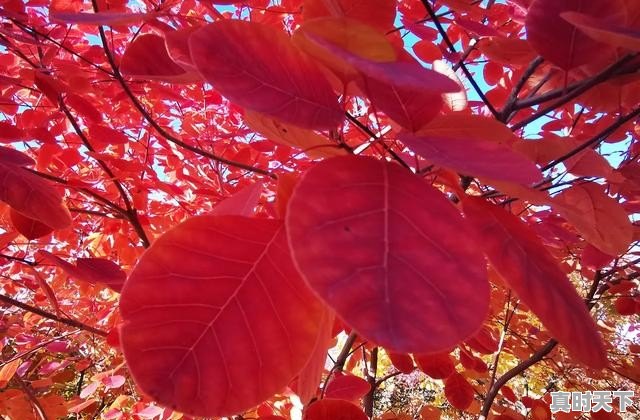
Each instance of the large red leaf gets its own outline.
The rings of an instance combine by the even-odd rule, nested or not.
[[[561,13],[574,11],[600,19],[606,19],[611,23],[624,23],[626,9],[622,0],[534,0],[529,8],[526,19],[527,40],[542,57],[565,70],[569,70],[578,66],[600,60],[616,50],[609,45],[594,40],[561,17]]]
[[[302,368],[309,358],[318,336],[322,306],[313,296],[295,270],[286,243],[282,222],[274,220],[245,218],[240,216],[200,216],[188,220],[157,239],[142,257],[127,281],[121,295],[120,307],[124,322],[121,331],[122,347],[134,380],[143,391],[160,403],[193,415],[211,417],[237,414],[258,404],[284,388]]]
[[[625,253],[633,238],[633,226],[626,212],[620,203],[606,194],[603,186],[593,182],[591,183],[577,184],[565,190],[553,199],[553,208],[566,219],[584,236],[585,240],[605,253],[613,256]]]
[[[446,349],[473,334],[479,328],[487,313],[489,292],[484,258],[476,251],[473,233],[457,210],[441,193],[398,165],[366,157],[347,156],[328,159],[318,164],[303,175],[290,200],[286,218],[289,241],[297,266],[313,290],[333,308],[342,319],[364,337],[392,351],[403,352],[436,352]]]
[[[0,163],[10,164],[20,166],[31,166],[35,164],[35,162],[32,158],[25,154],[21,152],[14,149],[8,147],[0,146]]]
[[[339,399],[354,401],[366,395],[371,390],[371,385],[364,379],[354,375],[348,374],[337,373],[330,382],[329,382],[325,391],[325,397]]]
[[[368,420],[368,418],[360,408],[349,401],[336,399],[324,399],[313,403],[307,408],[303,418],[303,420]]]
[[[54,229],[63,229],[71,225],[71,218],[68,209],[63,205],[61,194],[47,181],[29,172],[24,168],[5,163],[0,159],[0,201],[4,201],[21,214],[27,217],[38,221]]]
[[[460,373],[455,372],[448,377],[445,381],[444,393],[447,399],[452,406],[460,410],[464,410],[468,408],[473,401],[475,393],[473,388]]]
[[[233,20],[225,20],[210,24],[193,33],[189,40],[189,44],[192,60],[205,79],[214,85],[218,91],[239,105],[305,128],[316,129],[332,129],[337,127],[343,119],[343,112],[327,79],[315,63],[301,51],[294,46],[285,34],[269,26],[252,22]]]
[[[582,13],[572,12],[563,12],[561,17],[578,28],[583,32],[594,40],[618,47],[622,47],[637,51],[640,50],[640,29],[632,27],[612,25],[610,21],[599,19]]]
[[[120,69],[123,75],[140,79],[158,80],[172,82],[191,82],[200,80],[199,74],[192,72],[188,72],[170,57],[165,41],[161,36],[151,33],[137,36],[127,47],[121,61]]]
[[[542,174],[535,164],[524,155],[512,149],[507,145],[496,141],[470,137],[466,138],[456,136],[438,135],[419,136],[406,132],[399,134],[399,139],[411,150],[433,163],[453,169],[468,175],[508,181],[524,184],[530,184],[542,180]]]
[[[429,376],[436,379],[445,379],[455,372],[455,366],[452,359],[449,355],[449,353],[437,353],[435,354],[415,354],[414,357],[419,368],[422,371]]]
[[[604,346],[595,324],[584,303],[554,257],[548,252],[531,228],[515,216],[498,206],[492,205],[480,198],[465,197],[463,201],[465,213],[477,229],[483,241],[483,247],[491,263],[504,280],[527,306],[534,312],[554,337],[565,346],[576,359],[585,364],[599,369],[606,365]]]

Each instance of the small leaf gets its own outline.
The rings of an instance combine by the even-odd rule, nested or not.
[[[485,261],[477,252],[473,233],[457,210],[444,195],[400,166],[367,157],[346,156],[328,159],[316,165],[302,176],[290,200],[286,216],[286,224],[289,241],[297,266],[312,289],[335,310],[338,316],[365,338],[390,350],[405,353],[443,351],[475,333],[483,321],[488,309],[488,286]]]
[[[91,284],[103,284],[115,291],[119,293],[126,279],[126,274],[118,265],[109,260],[101,258],[77,258],[75,266],[72,264],[44,250],[41,250],[36,253],[37,257],[41,258],[59,267],[68,275],[78,280],[87,282]]]
[[[0,389],[5,388],[9,382],[13,377],[15,375],[18,368],[23,361],[19,358],[4,364],[0,369]]]
[[[391,352],[387,352],[388,356],[392,363],[394,367],[404,374],[408,374],[412,372],[415,368],[413,360],[410,355],[406,354]]]
[[[226,198],[215,206],[211,213],[213,215],[235,215],[248,217],[253,216],[255,212],[255,208],[258,204],[262,191],[264,185],[260,182],[255,182],[243,188],[236,192],[230,197]]]
[[[110,127],[105,126],[100,124],[93,124],[89,126],[89,135],[91,139],[101,144],[115,145],[120,144],[126,144],[130,141],[126,134],[121,131],[116,130]]]
[[[18,128],[13,124],[9,122],[5,121],[0,121],[0,142],[6,143],[10,143],[16,141],[21,141],[24,135],[23,131]]]
[[[334,129],[343,121],[343,112],[331,87],[325,76],[314,62],[295,47],[284,33],[273,28],[259,23],[235,20],[223,20],[205,26],[192,34],[189,40],[191,55],[194,64],[208,82],[212,83],[220,93],[239,105],[251,110],[275,117],[285,122],[311,129]]]
[[[445,379],[455,372],[455,366],[452,359],[448,353],[436,353],[432,354],[413,354],[419,369],[432,378],[437,379]]]

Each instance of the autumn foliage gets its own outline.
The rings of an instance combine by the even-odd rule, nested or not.
[[[242,1],[0,0],[0,308],[0,417],[16,420],[67,418],[142,419],[220,418],[333,420],[437,418],[552,419],[550,391],[635,390],[640,380],[639,228],[635,221],[640,210],[640,6],[636,0],[248,0]],[[592,418],[622,419],[614,400],[612,413],[593,413]],[[560,413],[553,418],[578,419],[579,413]],[[399,397],[408,383],[410,397]],[[626,415],[639,416],[635,404]]]

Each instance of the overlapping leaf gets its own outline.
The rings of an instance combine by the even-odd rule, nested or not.
[[[206,80],[214,85],[218,91],[240,106],[277,118],[285,122],[312,129],[332,129],[337,127],[343,119],[343,113],[338,104],[337,98],[325,76],[314,62],[292,44],[289,38],[282,32],[263,24],[236,20],[226,20],[210,24],[193,33],[189,39],[190,52],[194,64]]]
[[[290,200],[286,218],[289,241],[297,266],[313,290],[332,307],[342,319],[364,337],[393,351],[402,352],[435,352],[444,350],[473,334],[480,326],[488,310],[488,287],[484,260],[477,251],[473,233],[452,204],[439,192],[399,166],[367,157],[348,156],[328,159],[311,168],[299,182]]]

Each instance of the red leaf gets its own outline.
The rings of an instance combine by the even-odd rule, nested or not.
[[[71,218],[68,210],[63,204],[60,195],[49,182],[29,172],[23,168],[13,165],[4,163],[0,160],[0,200],[5,202],[24,216],[41,222],[54,229],[63,229],[71,225]]]
[[[219,216],[226,215],[235,215],[248,217],[253,216],[263,188],[263,184],[260,182],[256,182],[241,189],[233,194],[232,196],[225,199],[216,205],[210,214]]]
[[[97,142],[104,144],[127,144],[129,140],[126,134],[122,132],[106,126],[97,124],[93,124],[89,126],[89,134],[91,139]]]
[[[293,45],[287,36],[271,27],[253,22],[233,20],[225,20],[210,24],[193,33],[189,41],[191,56],[195,65],[207,81],[213,84],[218,91],[239,105],[305,128],[316,129],[334,129],[343,121],[343,113],[329,83],[316,64]]]
[[[30,240],[36,239],[52,233],[53,229],[47,225],[36,220],[23,215],[12,208],[10,212],[11,223],[17,231],[25,237]]]
[[[574,185],[554,197],[552,204],[554,209],[578,230],[587,241],[604,253],[614,256],[625,253],[633,238],[633,226],[626,212],[620,203],[606,194],[603,186],[596,183],[587,183]]]
[[[584,302],[551,254],[544,247],[534,232],[517,217],[497,206],[492,205],[479,198],[465,197],[463,201],[465,213],[475,226],[482,238],[484,250],[495,269],[520,298],[538,317],[555,338],[566,347],[578,361],[595,368],[603,368],[607,363],[602,340]]]
[[[333,336],[333,325],[335,321],[335,314],[327,307],[325,306],[319,328],[319,333],[311,357],[305,366],[300,372],[297,379],[297,388],[296,392],[303,404],[307,404],[317,393],[324,372],[328,349]]]
[[[455,372],[446,379],[445,382],[444,392],[447,399],[452,406],[460,410],[464,410],[468,408],[473,401],[475,393],[473,388],[461,374]]]
[[[434,354],[413,354],[419,369],[429,376],[435,379],[445,379],[455,372],[455,366],[451,358],[448,353],[438,353]]]
[[[21,152],[11,148],[0,146],[0,163],[9,164],[20,166],[30,166],[35,165],[35,161],[27,155]]]
[[[188,83],[202,79],[197,74],[188,72],[181,66],[175,63],[169,55],[164,39],[160,36],[152,33],[137,36],[134,41],[128,45],[122,58],[120,69],[123,75],[140,79],[158,80],[172,82],[183,82]]]
[[[460,91],[460,86],[448,77],[423,67],[415,61],[403,61],[381,62],[374,61],[364,58],[357,54],[347,50],[313,33],[307,33],[306,37],[311,41],[336,57],[352,66],[370,78],[398,87],[418,90],[420,94],[428,92],[441,94]]]
[[[0,121],[0,142],[11,143],[9,142],[20,141],[23,137],[23,131],[21,130],[11,123],[6,121]]]
[[[51,21],[55,22],[77,24],[100,25],[124,25],[140,23],[153,18],[159,15],[158,13],[134,13],[112,12],[86,13],[80,13],[50,10],[49,15]]]
[[[621,0],[535,0],[529,8],[526,19],[527,40],[541,56],[564,70],[568,70],[586,64],[600,60],[614,52],[614,48],[606,44],[594,40],[561,17],[562,12],[576,11],[600,19],[623,23],[625,19],[625,6]]]
[[[393,24],[396,14],[396,0],[305,0],[303,4],[303,15],[305,22],[315,18],[331,16],[338,17],[344,17],[358,20],[375,28],[382,33],[386,33],[393,28]]]
[[[349,374],[345,374],[337,373],[329,383],[325,392],[326,398],[342,399],[344,400],[355,401],[367,394],[370,390],[371,386],[365,379]]]
[[[124,287],[120,301],[120,308],[124,321],[121,331],[121,344],[132,376],[141,389],[160,403],[193,415],[211,417],[232,415],[253,407],[284,388],[302,368],[310,357],[318,334],[322,307],[297,274],[288,252],[282,223],[274,220],[245,218],[238,216],[200,216],[188,220],[157,239],[140,260]]]
[[[322,399],[311,404],[307,409],[302,420],[368,420],[368,418],[360,408],[349,401],[336,399]]]
[[[424,158],[432,162],[461,172],[465,174],[526,184],[532,184],[542,179],[542,174],[535,164],[524,155],[512,149],[507,142],[509,138],[498,137],[501,127],[508,130],[505,126],[493,120],[492,131],[468,132],[476,126],[484,128],[487,124],[476,124],[474,120],[489,120],[485,118],[473,117],[460,118],[453,116],[442,117],[436,128],[431,129],[429,125],[420,130],[416,135],[405,132],[400,134],[399,138],[405,145]],[[466,124],[474,124],[470,127]]]
[[[101,258],[77,258],[75,266],[72,264],[44,250],[39,250],[36,255],[61,268],[68,276],[93,284],[103,284],[115,291],[119,293],[126,279],[126,274],[118,265],[109,260]]]
[[[78,95],[74,94],[68,94],[65,98],[65,100],[69,106],[73,108],[74,110],[85,118],[90,122],[95,123],[99,123],[103,121],[103,117],[101,113],[95,107],[90,100]]]
[[[578,28],[588,36],[594,40],[618,47],[622,47],[637,51],[640,50],[640,32],[637,28],[614,25],[608,20],[604,20],[600,17],[596,18],[582,13],[570,12],[563,12],[561,17]]]
[[[414,369],[414,363],[410,355],[406,354],[390,352],[387,352],[389,358],[392,362],[393,366],[401,372],[407,374],[411,373]]]
[[[303,176],[290,199],[286,220],[289,242],[298,267],[312,289],[333,308],[342,319],[364,337],[392,351],[403,352],[435,352],[444,350],[473,334],[480,326],[488,310],[488,288],[484,259],[477,253],[471,230],[454,206],[438,191],[399,166],[367,157],[346,156],[328,159],[316,165]]]

